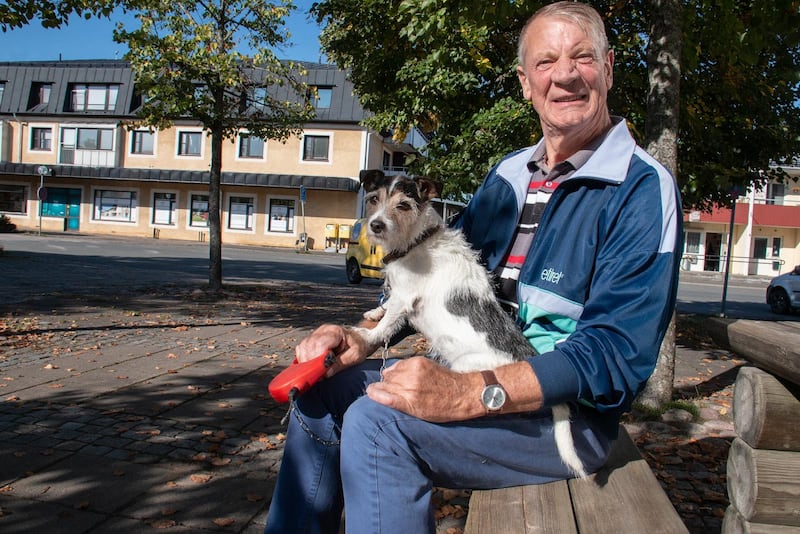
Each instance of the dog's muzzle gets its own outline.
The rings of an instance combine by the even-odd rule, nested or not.
[[[377,235],[382,233],[386,229],[386,225],[381,219],[376,219],[370,222],[370,228],[373,233]]]

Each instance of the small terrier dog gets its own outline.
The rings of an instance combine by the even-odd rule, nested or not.
[[[448,229],[429,201],[439,194],[438,186],[426,178],[388,177],[378,170],[366,170],[360,172],[360,180],[364,188],[367,213],[368,239],[389,252],[384,259],[385,292],[390,296],[381,306],[365,313],[364,318],[379,322],[373,329],[357,328],[357,332],[371,344],[382,345],[402,329],[407,322],[426,338],[436,359],[453,370],[463,372],[490,369],[529,357],[534,350],[518,327],[496,300],[490,275],[478,260],[478,255],[467,243],[460,231]],[[575,450],[569,420],[570,412],[567,403],[552,407],[556,442],[562,461],[579,477],[587,476],[584,467]]]

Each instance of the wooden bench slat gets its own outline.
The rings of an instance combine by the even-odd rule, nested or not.
[[[585,480],[562,481],[545,484],[473,492],[470,502],[465,534],[511,534],[552,533],[617,534],[621,532],[641,532],[649,534],[684,534],[688,531],[654,475],[624,428],[620,426],[620,435],[613,447],[605,467]]]
[[[569,491],[566,480],[538,486],[524,486],[482,491],[478,490],[474,491],[471,497],[465,532],[491,532],[499,534],[578,534],[570,501]]]
[[[616,534],[620,532],[639,532],[671,534],[689,532],[646,462],[627,433],[622,430],[605,467],[585,480],[569,480],[569,486],[579,531],[596,534]]]

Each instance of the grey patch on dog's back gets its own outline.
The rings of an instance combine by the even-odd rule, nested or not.
[[[497,350],[510,353],[514,360],[522,360],[534,355],[534,349],[522,334],[519,328],[494,299],[481,298],[478,294],[458,292],[450,295],[447,302],[447,309],[454,315],[467,317],[475,331],[486,333],[488,342]]]

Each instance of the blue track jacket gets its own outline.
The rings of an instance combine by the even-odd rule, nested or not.
[[[518,287],[519,323],[536,352],[529,360],[542,386],[545,406],[578,401],[608,415],[618,416],[627,411],[655,367],[659,348],[674,309],[683,236],[680,198],[674,179],[665,168],[634,143],[624,119],[614,118],[616,123],[590,159],[568,179],[561,183],[549,201],[520,274]],[[495,270],[509,249],[526,196],[531,175],[527,166],[536,146],[507,155],[488,175],[454,226],[460,228],[490,270]]]

